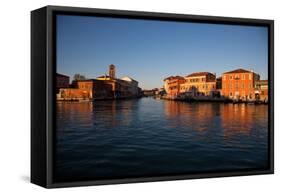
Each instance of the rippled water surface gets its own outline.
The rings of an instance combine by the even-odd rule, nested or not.
[[[55,166],[55,173],[57,181],[75,181],[91,179],[99,179],[129,177],[140,177],[208,172],[215,171],[223,171],[257,169],[266,168],[268,163],[268,105],[256,105],[209,103],[192,103],[158,100],[151,98],[141,98],[141,99],[113,101],[99,101],[91,103],[57,103],[57,120]]]

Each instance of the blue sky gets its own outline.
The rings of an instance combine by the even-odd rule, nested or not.
[[[108,64],[115,64],[117,71],[117,77],[129,76],[138,81],[140,86],[144,89],[150,89],[163,86],[163,78],[172,75],[180,75],[184,76],[193,72],[204,71],[214,72],[218,77],[224,72],[240,68],[254,71],[261,75],[261,79],[267,79],[268,53],[268,32],[266,27],[213,24],[206,24],[179,22],[158,21],[129,19],[110,18],[86,16],[75,16],[59,15],[57,18],[57,72],[68,75],[72,78],[75,73],[79,73],[84,75],[88,78],[95,78],[108,72]]]

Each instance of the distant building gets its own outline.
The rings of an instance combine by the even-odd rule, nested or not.
[[[73,81],[72,86],[72,88],[62,88],[59,93],[58,98],[64,100],[80,100],[105,99],[109,98],[107,99],[113,98],[113,92],[112,85],[103,81],[94,79],[90,79],[86,80],[77,80]]]
[[[222,77],[218,77],[217,79],[216,77],[216,90],[221,90],[222,88]]]
[[[68,88],[69,86],[70,81],[70,77],[62,74],[56,73],[56,89],[58,94],[60,88]]]
[[[138,91],[139,93],[138,86],[138,82],[130,77],[126,76],[124,77],[122,77],[121,80],[126,81],[125,84],[127,81],[128,85],[128,90],[132,96],[136,96],[139,95]]]
[[[155,95],[157,96],[161,96],[165,94],[166,93],[163,87],[159,88],[156,88],[155,91]]]
[[[229,98],[233,99],[252,100],[255,98],[255,91],[254,86],[255,82],[259,80],[260,76],[252,71],[245,70],[243,69],[237,69],[235,70],[223,73],[222,78],[222,95]]]
[[[108,99],[130,98],[139,96],[140,89],[137,81],[127,76],[120,79],[115,78],[115,66],[110,64],[109,69],[109,76],[107,75],[100,76],[95,79],[75,80],[72,83],[71,88],[60,88],[57,98],[61,100],[81,100]]]
[[[258,100],[267,102],[268,100],[268,80],[257,80],[259,81],[255,81],[255,98]]]
[[[216,90],[216,76],[213,74],[209,72],[198,72],[187,75],[185,78],[185,82],[181,84],[180,85],[180,92],[181,94],[185,94],[193,96],[201,96],[199,95],[208,96],[212,96],[215,94]]]
[[[217,79],[216,77],[216,95],[217,97],[221,97],[222,89],[222,77],[218,77]]]
[[[144,90],[142,91],[143,95],[143,96],[147,97],[150,96],[154,96],[156,91],[153,89],[151,90]]]
[[[171,76],[164,79],[164,88],[167,94],[168,99],[169,98],[173,98],[177,97],[180,93],[180,85],[184,83],[185,83],[185,79],[181,76]]]

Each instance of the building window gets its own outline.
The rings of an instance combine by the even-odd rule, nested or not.
[[[229,95],[232,96],[232,92],[231,91]]]
[[[232,76],[231,74],[229,77],[229,78],[231,81],[233,77]]]
[[[242,74],[242,80],[245,80],[245,74]]]
[[[252,74],[249,74],[249,80],[252,80]]]
[[[226,80],[226,75],[224,75],[223,78],[223,80]]]
[[[238,79],[239,77],[239,75],[237,74],[235,74],[235,79]]]

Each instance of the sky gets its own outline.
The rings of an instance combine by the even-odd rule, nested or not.
[[[163,87],[163,78],[173,75],[178,75],[185,76],[191,73],[205,71],[215,73],[218,78],[224,72],[240,68],[248,70],[253,70],[260,75],[262,79],[268,79],[268,29],[265,27],[218,24],[192,23],[184,22],[112,18],[85,16],[57,15],[57,72],[70,76],[72,78],[74,74],[78,73],[84,75],[88,78],[95,78],[101,75],[108,74],[108,66],[113,63],[116,67],[116,75],[119,79],[124,76],[128,76],[138,81],[139,85],[142,89],[149,89]]]

